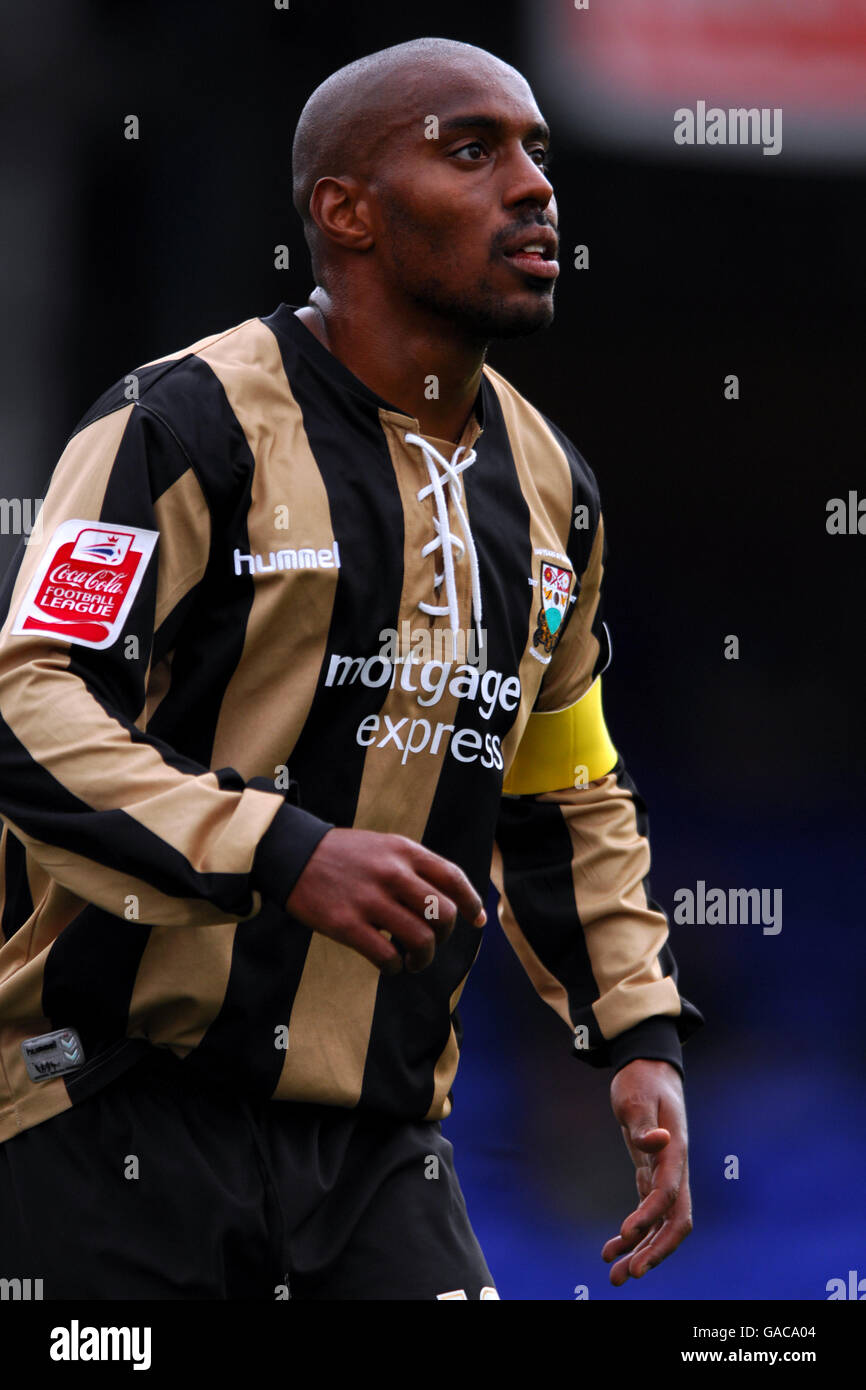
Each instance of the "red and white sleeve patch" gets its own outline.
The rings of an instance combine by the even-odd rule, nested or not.
[[[136,527],[112,527],[88,520],[72,519],[63,522],[55,531],[17,613],[11,632],[16,635],[38,634],[98,649],[110,647],[119,637],[160,533]]]

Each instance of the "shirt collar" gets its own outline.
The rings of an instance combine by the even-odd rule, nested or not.
[[[281,303],[275,312],[262,320],[279,335],[284,335],[325,374],[343,388],[364,399],[369,405],[404,419],[417,429],[418,421],[394,404],[381,397],[359,378],[342,362],[328,350],[297,316],[295,309],[302,307]],[[473,413],[477,420],[480,434],[484,427],[484,375],[473,406]]]

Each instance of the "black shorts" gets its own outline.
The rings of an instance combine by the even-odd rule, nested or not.
[[[416,1299],[497,1297],[489,1270],[471,1227],[453,1164],[453,1151],[438,1122],[406,1121],[328,1106],[275,1101],[254,1103],[227,1095],[193,1075],[166,1049],[153,1049],[125,1073],[72,1108],[0,1144],[0,1278],[42,1280],[43,1299]]]

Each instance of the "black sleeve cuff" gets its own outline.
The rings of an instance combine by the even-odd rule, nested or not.
[[[261,893],[262,897],[283,907],[313,852],[323,837],[333,826],[299,807],[286,802],[278,810],[271,824],[259,843],[254,856],[250,879],[251,886]]]
[[[683,1078],[682,1046],[676,1020],[671,1016],[660,1015],[647,1018],[609,1041],[607,1047],[612,1075],[633,1060],[641,1059],[666,1061],[675,1066]]]

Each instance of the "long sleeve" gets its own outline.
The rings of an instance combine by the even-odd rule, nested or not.
[[[499,920],[537,991],[574,1031],[573,1054],[591,1065],[618,1068],[639,1057],[663,1059],[682,1069],[681,1043],[704,1021],[698,1011],[678,993],[676,964],[668,945],[668,919],[649,893],[650,850],[646,807],[607,733],[601,706],[601,675],[611,657],[608,631],[601,619],[600,594],[605,554],[604,526],[595,495],[589,509],[595,523],[572,611],[568,615],[505,785],[498,825],[491,875],[500,895]]]
[[[150,705],[161,696],[153,675],[192,617],[207,571],[215,519],[193,462],[169,422],[144,402],[132,401],[91,417],[71,438],[56,467],[34,533],[22,545],[5,579],[0,602],[0,814],[40,866],[65,889],[121,918],[133,899],[138,920],[155,925],[197,925],[246,919],[258,912],[263,899],[282,904],[319,839],[331,827],[289,802],[267,777],[245,781],[232,767],[210,770],[146,732]]]

